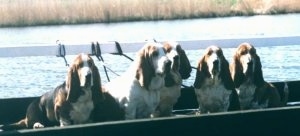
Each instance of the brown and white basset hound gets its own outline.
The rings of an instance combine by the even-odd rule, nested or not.
[[[198,63],[195,82],[194,81],[194,86],[195,92],[199,106],[200,113],[205,113],[222,112],[236,110],[240,109],[237,93],[235,89],[233,81],[230,75],[229,66],[229,62],[224,58],[223,52],[221,48],[217,46],[209,46],[203,55],[200,59]]]
[[[149,118],[154,111],[158,104],[160,99],[160,89],[165,86],[165,78],[166,72],[170,70],[171,61],[167,58],[166,54],[166,50],[164,49],[162,44],[154,42],[147,42],[138,52],[136,57],[134,61],[127,71],[123,74],[115,79],[109,82],[104,86],[105,90],[114,96],[118,101],[125,111],[125,118],[130,119]]]
[[[160,102],[154,114],[153,112],[153,117],[161,117],[172,116],[173,106],[177,101],[181,94],[181,91],[182,79],[186,79],[189,77],[192,70],[189,60],[185,52],[182,48],[180,44],[177,42],[164,42],[164,47],[167,53],[167,57],[169,58],[172,63],[171,64],[171,70],[166,73],[165,81],[165,85],[160,91]]]
[[[259,57],[254,46],[249,43],[241,43],[237,48],[233,57],[233,60],[230,67],[231,75],[233,79],[238,93],[241,106],[241,109],[245,110],[246,109],[258,109],[272,107],[277,107],[286,105],[288,94],[288,90],[284,91],[285,96],[281,99],[280,95],[276,87],[271,84],[265,81],[263,76],[262,65]]]
[[[88,54],[81,54],[77,55],[72,64],[69,68],[67,76],[65,82],[58,86],[52,91],[46,93],[32,102],[27,109],[26,117],[20,121],[16,123],[2,126],[3,130],[19,129],[28,128],[41,128],[51,126],[65,126],[75,124],[79,124],[102,121],[111,120],[119,120],[124,118],[124,114],[120,108],[118,104],[113,97],[106,93],[102,93],[101,88],[101,81],[99,72],[92,58]]]

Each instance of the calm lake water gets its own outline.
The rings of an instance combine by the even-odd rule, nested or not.
[[[300,14],[287,14],[289,15],[236,17],[201,19],[166,21],[144,22],[138,22],[103,24],[73,25],[51,26],[28,27],[18,28],[0,28],[0,47],[29,46],[55,45],[57,40],[78,43],[89,43],[92,41],[117,41],[121,42],[140,41],[151,38],[155,38],[159,41],[174,40],[216,39],[221,38],[238,38],[263,37],[300,36]],[[20,57],[0,58],[0,98],[4,98],[34,96],[40,95],[47,91],[51,90],[64,81],[67,69],[62,58],[58,58],[54,56],[43,56],[39,57]],[[257,47],[257,52],[261,57],[265,80],[270,81],[300,80],[300,45],[280,45],[276,46]],[[104,58],[107,65],[117,73],[120,74],[125,71],[131,61],[121,57],[108,54],[104,54]],[[196,66],[196,63],[203,53],[202,49],[198,50],[188,50],[187,54],[193,66]],[[224,48],[224,55],[230,63],[231,61],[234,48]],[[95,61],[99,67],[103,85],[107,82],[102,66],[99,61]],[[184,81],[184,85],[192,85],[194,80],[195,70],[189,79]],[[111,79],[118,76],[109,71],[109,75]],[[68,62],[71,62],[74,56],[67,56]],[[135,53],[128,53],[129,56],[134,57]]]

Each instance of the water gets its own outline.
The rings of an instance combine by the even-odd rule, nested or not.
[[[236,17],[201,19],[180,20],[170,21],[140,22],[119,23],[105,24],[74,25],[50,26],[15,28],[0,28],[0,46],[25,46],[29,44],[35,45],[50,44],[55,44],[56,40],[63,40],[61,41],[89,43],[92,41],[118,41],[122,42],[131,41],[142,41],[148,38],[154,38],[158,40],[188,40],[207,39],[230,38],[261,37],[284,36],[291,36],[300,35],[300,14],[290,14],[288,15],[266,16]]]
[[[0,47],[25,46],[37,46],[49,44],[55,44],[56,40],[78,43],[89,43],[92,41],[117,41],[121,42],[140,41],[150,38],[154,38],[160,41],[171,40],[211,39],[226,38],[268,37],[279,36],[300,36],[300,14],[290,14],[288,15],[266,16],[238,17],[203,19],[181,20],[171,21],[139,22],[104,24],[73,25],[12,28],[0,28]],[[0,98],[36,96],[40,95],[45,92],[51,90],[64,81],[67,69],[62,58],[58,58],[54,56],[42,56],[40,57],[22,57],[0,58]],[[300,80],[300,65],[299,61],[300,45],[279,45],[281,46],[263,47],[258,47],[257,52],[261,58],[265,79],[269,81]],[[131,61],[119,56],[105,54],[104,57],[106,64],[117,73],[120,74],[126,69]],[[203,49],[197,50],[188,50],[187,54],[193,66],[196,66],[198,60],[203,53]],[[224,48],[224,54],[228,61],[231,62],[234,48]],[[96,61],[97,66],[99,67],[103,85],[107,82],[102,66],[99,61]],[[184,81],[184,85],[192,85],[194,80],[195,70],[189,79]],[[118,76],[110,72],[109,75],[111,79]],[[68,62],[71,62],[74,56],[67,56]],[[129,56],[134,57],[135,53],[128,53]]]

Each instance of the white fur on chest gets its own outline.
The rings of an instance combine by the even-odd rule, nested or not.
[[[138,91],[140,92],[135,92],[132,96],[131,94],[129,99],[131,99],[130,103],[127,108],[126,118],[130,118],[129,119],[133,117],[136,118],[149,118],[150,116],[155,110],[159,103],[160,99],[160,91],[158,90],[148,90],[142,89]],[[134,113],[134,109],[136,110],[135,117],[134,116],[132,113],[133,111]]]
[[[125,117],[126,119],[147,118],[154,112],[160,100],[160,90],[164,84],[164,81],[162,77],[154,77],[151,82],[149,88],[149,90],[147,90],[143,87],[141,87],[139,83],[136,79],[129,76],[122,76],[109,83],[106,85],[106,89],[113,97],[117,99],[121,107],[124,108],[125,112]]]
[[[163,87],[165,88],[161,89],[160,96],[161,100],[167,100],[172,105],[176,103],[178,98],[180,97],[181,93],[181,87],[176,85],[177,86],[167,87]]]
[[[72,106],[72,110],[70,112],[70,116],[73,121],[74,124],[79,124],[88,122],[89,120],[90,115],[94,108],[94,105],[92,99],[92,94],[91,90],[84,90],[84,94],[80,96],[76,102],[71,104]]]
[[[219,81],[218,80],[210,81],[213,79],[207,79],[201,88],[197,89],[195,87],[195,93],[196,93],[199,106],[199,109],[201,113],[218,112],[227,111],[230,104],[230,100],[229,99],[232,92],[231,90],[227,90],[223,84]]]

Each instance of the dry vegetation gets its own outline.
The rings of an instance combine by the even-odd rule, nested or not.
[[[242,15],[267,14],[289,13],[294,12],[300,12],[300,0],[0,0],[0,27],[17,26],[40,25],[74,24],[85,23],[114,22],[123,21],[157,20],[168,19],[183,19],[188,18],[211,17],[225,16]]]

